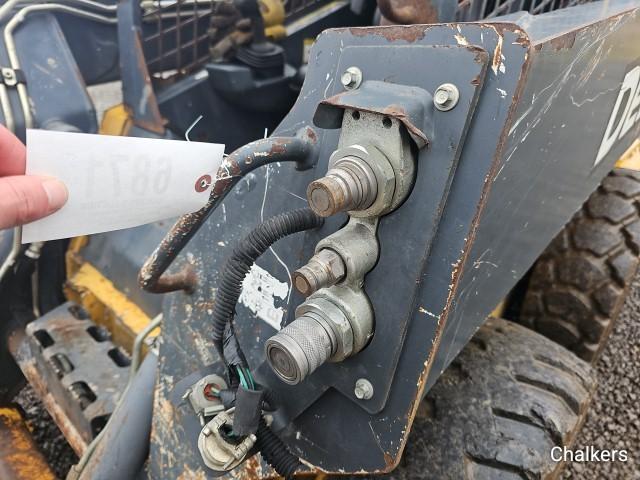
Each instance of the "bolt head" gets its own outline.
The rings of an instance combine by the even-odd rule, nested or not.
[[[354,390],[354,394],[358,400],[368,400],[372,398],[374,392],[373,385],[366,379],[362,378],[357,380],[355,386]]]
[[[341,77],[341,82],[343,86],[347,87],[352,85],[354,81],[353,75],[349,72],[344,72]]]
[[[457,105],[459,98],[459,92],[458,88],[454,84],[446,83],[439,86],[436,90],[434,94],[434,104],[437,109],[441,111],[448,111],[452,109]]]
[[[340,81],[344,88],[349,90],[358,88],[362,81],[362,73],[360,69],[356,67],[349,67],[341,76]]]
[[[445,90],[440,90],[436,92],[436,96],[435,99],[436,103],[442,106],[443,105],[449,100],[450,96],[449,92]]]

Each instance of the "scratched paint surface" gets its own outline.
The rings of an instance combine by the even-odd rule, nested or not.
[[[552,36],[543,30],[531,41],[520,27],[501,24],[421,27],[392,27],[385,29],[340,30],[322,34],[312,53],[311,69],[298,103],[276,133],[287,134],[307,124],[315,102],[337,93],[335,80],[340,54],[347,45],[414,45],[422,43],[482,45],[489,54],[489,67],[483,89],[429,255],[419,278],[409,278],[391,268],[372,272],[366,282],[373,287],[380,274],[380,298],[387,298],[391,306],[406,306],[393,302],[393,295],[411,283],[419,286],[395,376],[383,409],[372,413],[337,389],[328,389],[312,375],[308,391],[325,391],[320,400],[305,410],[280,434],[302,458],[329,470],[370,471],[388,470],[394,466],[422,394],[459,347],[456,340],[475,330],[493,306],[491,292],[509,289],[530,259],[569,215],[561,209],[546,217],[538,214],[546,210],[518,207],[518,202],[540,201],[561,190],[571,194],[560,203],[568,210],[580,204],[584,187],[596,184],[604,173],[583,171],[584,164],[561,147],[563,136],[550,134],[554,127],[541,119],[524,141],[531,142],[537,135],[557,138],[556,151],[567,164],[565,169],[542,160],[540,150],[550,138],[512,153],[525,134],[517,140],[508,133],[534,100],[544,109],[555,86],[544,90],[551,78],[567,78],[547,109],[547,118],[576,115],[565,95],[572,81],[584,80],[581,91],[593,99],[588,78],[578,72],[588,71],[587,53],[566,72],[580,50],[595,40],[617,44],[639,25],[619,21],[617,29],[597,28],[575,36],[575,42],[536,44],[536,39]],[[197,453],[184,439],[198,434],[196,428],[189,432],[180,422],[179,407],[168,403],[179,380],[214,361],[206,336],[208,317],[217,284],[217,273],[228,248],[261,219],[302,204],[306,185],[326,169],[326,159],[337,142],[337,131],[317,131],[322,142],[321,162],[316,171],[298,173],[285,164],[256,172],[206,224],[174,267],[190,261],[200,274],[200,286],[191,297],[174,293],[164,306],[169,318],[161,354],[163,373],[156,401],[163,414],[155,419],[151,469],[172,478],[187,470],[201,472]],[[285,239],[274,246],[277,255],[267,254],[257,264],[283,282],[290,271],[310,256],[318,237],[339,228],[344,219],[330,219],[322,231]],[[383,255],[379,261],[392,262],[411,252],[411,233],[427,223],[424,219],[402,224],[402,213],[407,204],[381,222],[380,239]],[[274,330],[243,306],[238,309],[236,327],[252,367],[262,363],[262,346]],[[540,223],[542,235],[529,238],[518,228],[510,228],[510,218],[528,211],[529,221]],[[517,166],[519,184],[500,186],[496,177],[507,160],[500,176]],[[341,378],[359,370],[358,360],[338,366]],[[294,292],[283,314],[287,323],[300,299]],[[284,391],[287,396],[306,402],[305,388]],[[497,237],[482,226],[502,220]],[[376,322],[399,322],[397,313],[378,317]],[[505,274],[478,281],[498,267]],[[377,362],[384,368],[390,355],[380,354]],[[259,368],[260,380],[270,385],[271,379]],[[582,171],[575,184],[569,175]],[[430,161],[423,161],[418,168],[427,169]],[[587,105],[605,99],[606,93]],[[527,78],[527,88],[517,88]],[[579,116],[582,126],[589,116]],[[427,190],[416,190],[427,199]],[[437,355],[432,346],[441,345]],[[576,195],[576,184],[583,186]],[[375,368],[362,373],[371,375]]]

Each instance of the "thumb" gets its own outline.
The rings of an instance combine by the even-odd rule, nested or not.
[[[68,195],[65,185],[60,181],[52,177],[36,176],[11,176],[0,178],[0,229],[9,228],[33,221],[48,215],[56,211],[66,203]]]

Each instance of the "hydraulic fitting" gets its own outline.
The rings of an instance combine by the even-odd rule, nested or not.
[[[307,296],[322,288],[334,285],[341,281],[345,277],[346,271],[345,264],[341,256],[332,249],[325,248],[321,250],[312,257],[306,265],[300,268],[293,273],[293,282],[295,287],[302,295]]]
[[[330,359],[337,347],[337,338],[331,322],[321,316],[311,315],[303,315],[287,326],[276,335],[266,341],[266,353],[268,362],[276,374],[286,383],[294,385],[298,383],[324,363]]]
[[[297,318],[266,342],[266,358],[273,371],[286,383],[294,385],[300,382],[327,361],[338,362],[362,350],[373,334],[373,311],[365,294],[360,291],[351,293],[347,298],[343,295],[334,296],[330,288],[315,293],[296,309]]]
[[[316,214],[326,217],[342,212],[354,210],[365,210],[373,204],[377,195],[377,181],[375,173],[366,161],[354,156],[348,156],[340,159],[332,166],[324,177],[310,183],[307,190],[307,198],[310,206]]]

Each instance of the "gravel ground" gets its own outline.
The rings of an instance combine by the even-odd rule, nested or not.
[[[640,479],[640,330],[640,275],[637,275],[631,291],[607,347],[597,364],[599,386],[586,421],[573,449],[591,446],[597,449],[626,449],[630,459],[626,462],[572,463],[567,468],[564,477],[568,479]]]

